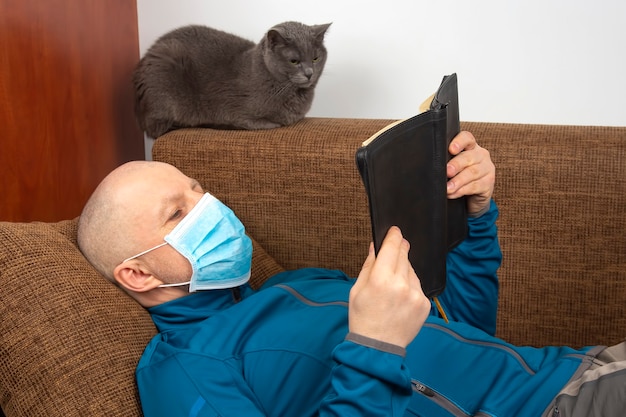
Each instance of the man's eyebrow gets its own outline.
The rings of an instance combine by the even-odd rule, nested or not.
[[[170,219],[172,209],[177,203],[181,199],[182,193],[178,192],[173,192],[163,196],[159,203],[158,212],[159,220],[163,226],[168,223]]]
[[[198,187],[202,188],[200,182],[195,179],[191,179],[191,187],[192,189]]]

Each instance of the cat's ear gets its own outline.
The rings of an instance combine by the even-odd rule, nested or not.
[[[277,46],[285,46],[289,44],[289,40],[283,36],[278,28],[272,28],[267,32],[266,36],[268,45],[270,49],[274,49]]]
[[[332,22],[330,23],[312,26],[315,37],[319,42],[323,41],[326,32],[330,26],[331,26]]]

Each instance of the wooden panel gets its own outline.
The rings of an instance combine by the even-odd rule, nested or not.
[[[144,158],[143,137],[134,119],[132,100],[131,73],[139,57],[136,0],[85,1],[79,0],[42,1],[36,0],[0,0],[0,220],[21,221],[53,221],[76,217],[86,200],[100,180],[112,169],[127,160]]]

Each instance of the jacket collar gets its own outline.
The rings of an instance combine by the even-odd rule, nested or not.
[[[198,291],[177,299],[149,308],[148,311],[159,332],[163,332],[182,325],[188,325],[202,321],[221,311],[225,310],[239,302],[239,296],[242,300],[255,292],[247,283],[237,289],[239,289],[239,295],[232,289],[226,289]]]

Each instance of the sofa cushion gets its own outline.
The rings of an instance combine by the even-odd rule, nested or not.
[[[74,416],[100,415],[117,416],[141,416],[134,383],[134,368],[146,344],[155,333],[155,328],[147,312],[133,300],[107,281],[93,269],[77,248],[75,239],[77,219],[58,223],[0,223],[0,362],[1,404],[7,416],[36,416],[51,415]]]
[[[141,415],[135,383],[135,368],[144,348],[156,330],[146,310],[95,271],[76,247],[77,219],[53,223],[14,223],[0,222],[0,364],[0,405],[8,417],[21,416],[85,416],[98,415],[131,417]],[[253,239],[254,249],[251,284],[257,287],[270,276],[283,270]]]
[[[0,384],[0,405],[8,417],[57,415],[66,417],[96,415],[133,417],[141,415],[134,377],[136,364],[146,344],[156,332],[148,313],[136,302],[110,283],[94,270],[76,246],[77,219],[55,223],[14,223],[0,222]],[[254,249],[252,283],[258,285],[282,268],[253,240]]]

